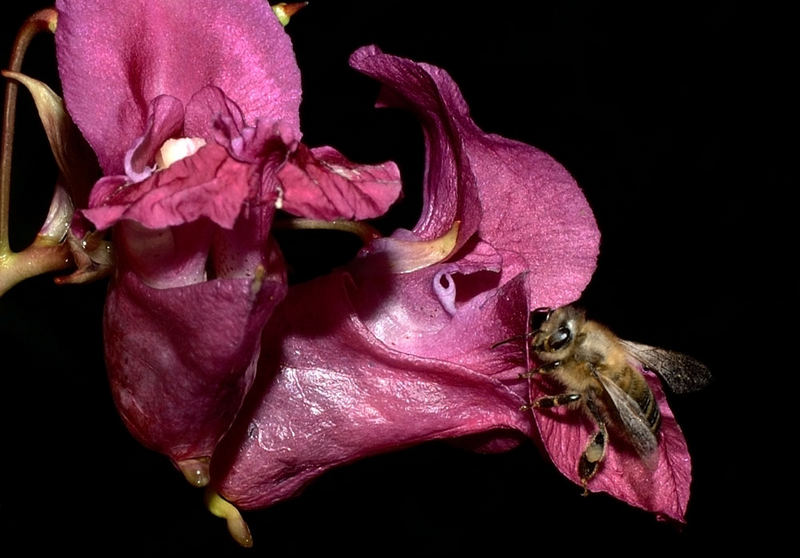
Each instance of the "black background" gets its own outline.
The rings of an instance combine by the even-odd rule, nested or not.
[[[97,549],[110,555],[156,553],[293,555],[319,553],[451,555],[483,550],[495,553],[587,552],[613,546],[624,552],[671,551],[754,538],[768,545],[776,540],[767,524],[772,512],[758,496],[773,490],[754,465],[766,462],[773,478],[793,478],[787,458],[771,465],[769,437],[756,420],[780,395],[764,381],[754,382],[752,319],[764,300],[785,297],[756,287],[766,251],[778,235],[775,221],[762,220],[761,200],[780,199],[788,182],[777,168],[790,152],[765,125],[783,120],[785,38],[778,18],[726,2],[644,7],[625,5],[585,7],[573,3],[529,2],[523,10],[505,2],[475,10],[462,2],[334,2],[317,0],[295,17],[289,27],[304,80],[303,129],[308,145],[332,144],[357,161],[396,160],[403,173],[407,197],[378,225],[389,233],[394,226],[413,226],[419,210],[423,162],[422,136],[415,120],[403,112],[372,109],[378,86],[347,67],[347,56],[359,46],[376,42],[384,51],[443,66],[458,82],[480,128],[543,148],[568,168],[584,189],[603,235],[597,272],[582,301],[591,316],[610,325],[620,336],[690,353],[710,365],[716,382],[702,393],[671,399],[695,463],[693,491],[685,526],[665,523],[602,494],[583,498],[530,443],[501,455],[479,455],[438,443],[371,458],[324,475],[297,498],[246,516],[255,537],[255,549],[242,551],[229,539],[223,522],[204,511],[201,492],[191,488],[162,457],[139,446],[121,425],[108,393],[102,356],[101,317],[105,283],[57,288],[48,276],[28,280],[0,299],[0,379],[2,383],[0,533],[3,544],[49,549]],[[57,172],[27,94],[21,93],[12,194],[12,243],[18,251],[30,241],[43,219]],[[24,71],[57,87],[52,38],[37,39]],[[300,260],[319,260],[322,268],[337,263],[319,248],[319,236],[298,235],[283,242]],[[7,60],[12,38],[23,18],[47,2],[28,2],[26,10],[2,8],[2,59]]]

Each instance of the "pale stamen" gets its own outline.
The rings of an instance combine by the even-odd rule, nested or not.
[[[164,142],[156,156],[156,163],[159,170],[165,169],[180,160],[195,154],[200,148],[206,145],[206,141],[202,138],[179,138],[177,139],[169,139]]]

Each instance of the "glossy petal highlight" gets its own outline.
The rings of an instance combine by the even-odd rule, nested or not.
[[[536,438],[530,414],[519,411],[528,400],[528,385],[518,375],[526,370],[524,343],[518,336],[526,329],[530,299],[556,300],[574,293],[556,280],[563,266],[551,271],[549,282],[533,283],[530,278],[536,265],[553,265],[560,257],[590,262],[579,281],[581,289],[592,272],[599,238],[594,220],[579,189],[562,168],[532,147],[508,143],[477,130],[455,85],[442,70],[380,53],[374,46],[354,53],[351,64],[385,84],[381,103],[407,107],[420,118],[428,147],[423,214],[412,231],[397,231],[392,237],[375,240],[342,272],[293,288],[273,325],[282,328],[266,334],[264,340],[281,338],[282,353],[269,350],[260,364],[259,385],[251,391],[249,403],[211,463],[220,493],[243,508],[261,507],[287,497],[327,469],[367,455],[428,440],[483,434],[483,449],[508,449],[514,432]],[[421,266],[391,265],[454,235],[449,251]],[[499,222],[505,220],[510,230],[540,227],[546,239],[564,239],[530,247],[519,242],[531,240],[510,234]],[[530,218],[529,203],[540,203],[545,216],[549,207],[558,218],[548,222]],[[572,237],[571,224],[585,232],[571,250],[559,253]],[[565,227],[560,203],[577,206],[563,211],[573,220]],[[497,342],[514,337],[520,341],[497,346]],[[538,179],[527,181],[517,174],[525,172]],[[566,189],[569,195],[552,194]]]
[[[531,422],[518,408],[525,399],[497,376],[487,375],[482,365],[467,355],[484,352],[490,341],[482,334],[473,335],[461,345],[464,364],[398,352],[375,338],[359,318],[350,300],[360,295],[346,274],[337,273],[294,288],[264,334],[265,349],[256,386],[234,429],[225,438],[212,462],[212,477],[220,494],[238,506],[247,509],[262,507],[289,497],[326,470],[373,454],[430,440],[457,437],[490,431],[530,433]],[[471,323],[482,323],[491,336],[520,327],[526,318],[522,282],[517,280],[471,315]],[[497,352],[495,366],[519,388],[519,358],[507,360]],[[281,347],[266,347],[277,341]]]

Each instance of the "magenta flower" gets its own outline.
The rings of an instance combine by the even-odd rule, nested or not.
[[[387,55],[372,46],[355,52],[351,65],[384,84],[380,104],[407,107],[419,116],[427,141],[424,212],[414,229],[372,242],[345,270],[291,289],[263,339],[271,346],[260,363],[257,383],[230,433],[223,440],[212,462],[213,484],[226,499],[247,510],[288,498],[327,469],[376,453],[434,439],[462,437],[483,450],[503,450],[526,435],[540,441],[558,467],[577,483],[576,462],[589,434],[580,418],[519,411],[521,406],[540,394],[538,384],[519,379],[527,369],[524,342],[493,344],[526,332],[528,311],[535,306],[559,306],[577,298],[593,273],[600,238],[592,213],[577,184],[562,166],[536,148],[483,132],[476,127],[455,84],[442,69]],[[603,490],[632,504],[681,520],[685,511],[689,477],[685,443],[664,402],[663,391],[653,385],[664,417],[660,460],[653,472],[637,466],[613,445],[601,472],[589,483],[589,490]]]
[[[89,0],[59,0],[56,42],[66,107],[95,152],[105,176],[95,186],[83,214],[100,230],[112,227],[118,262],[106,302],[104,324],[107,367],[115,401],[127,426],[142,443],[169,456],[192,482],[207,483],[207,462],[236,415],[255,375],[262,329],[286,291],[285,271],[281,256],[269,233],[276,207],[307,217],[364,219],[382,214],[400,193],[396,166],[355,166],[329,147],[311,150],[299,143],[300,78],[289,39],[266,1],[242,0],[222,3],[204,0],[182,5],[160,0],[119,2],[109,7]]]

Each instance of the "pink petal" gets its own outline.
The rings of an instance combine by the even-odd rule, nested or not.
[[[209,84],[218,87],[240,107],[246,119],[252,123],[258,118],[287,121],[299,133],[300,77],[289,38],[267,3],[262,0],[237,0],[233,1],[197,0],[185,4],[163,0],[143,0],[114,3],[112,8],[106,3],[89,0],[57,0],[59,18],[56,39],[59,68],[67,109],[97,154],[106,175],[123,174],[123,156],[143,130],[150,101],[160,95],[170,95],[186,106],[196,92]]]
[[[377,165],[357,165],[346,159],[341,153],[330,147],[308,148],[301,144],[278,174],[284,191],[282,209],[295,215],[321,220],[350,219],[361,220],[380,216],[396,201],[401,191],[399,171],[393,161]]]
[[[184,125],[184,135],[191,137],[200,137],[209,142],[214,142],[226,147],[231,156],[241,161],[261,165],[265,158],[274,159],[272,173],[276,172],[278,167],[284,163],[287,154],[296,151],[299,140],[299,134],[287,121],[256,117],[254,125],[248,125],[240,108],[217,87],[209,86],[197,92],[187,106]]]
[[[264,281],[255,292],[253,282],[246,280],[217,280],[172,289],[154,289],[142,284],[133,273],[122,273],[111,286],[105,306],[104,325],[106,357],[114,399],[128,428],[146,446],[166,454],[177,463],[185,460],[210,457],[217,442],[233,420],[254,377],[261,329],[285,291],[284,283],[277,281]]]
[[[183,224],[205,217],[225,228],[231,228],[240,212],[244,201],[250,192],[252,175],[255,171],[254,166],[231,159],[224,148],[218,145],[209,145],[202,148],[194,155],[178,161],[163,171],[155,173],[148,179],[137,184],[121,185],[118,178],[104,179],[92,193],[89,208],[82,213],[100,229],[109,228],[121,219],[133,220],[148,228],[161,228]]]
[[[352,54],[350,61],[352,67],[384,83],[381,105],[404,106],[415,112],[423,127],[427,147],[423,197],[423,213],[413,230],[423,240],[438,238],[450,230],[454,221],[461,221],[457,250],[478,230],[482,213],[478,195],[478,188],[458,125],[452,117],[460,112],[465,105],[459,90],[452,81],[439,81],[429,72],[427,67],[407,59],[385,55],[375,47],[365,47]]]
[[[610,442],[604,460],[597,474],[588,484],[589,490],[606,492],[617,498],[637,507],[680,521],[684,520],[689,497],[691,477],[691,463],[685,439],[668,405],[659,381],[652,373],[645,371],[645,376],[657,400],[662,417],[659,435],[659,454],[656,464],[646,464],[636,454],[614,442],[613,432],[609,434]],[[535,411],[535,418],[545,449],[562,474],[580,485],[576,464],[589,438],[597,428],[581,411],[560,408]],[[543,390],[540,383],[534,379],[531,386],[531,401],[550,393]]]
[[[133,221],[123,220],[114,227],[114,244],[117,268],[125,272],[133,272],[139,280],[150,287],[164,289],[186,286],[205,281],[207,277],[208,255],[215,234],[214,225],[205,220],[198,221],[180,226],[157,229],[146,228]]]
[[[462,273],[458,262],[438,264],[413,273],[403,274],[384,274],[378,262],[358,261],[352,267],[355,280],[359,286],[358,296],[353,299],[354,306],[372,334],[395,350],[425,357],[453,361],[464,351],[466,341],[479,332],[487,341],[481,348],[489,359],[492,355],[491,344],[524,331],[526,319],[522,317],[515,331],[487,331],[481,322],[464,325],[487,298],[498,296],[497,275],[475,268],[463,268],[463,275],[456,280],[453,275]],[[516,303],[525,314],[525,294]],[[467,294],[460,293],[462,286]]]
[[[217,87],[209,86],[203,88],[193,95],[186,107],[184,128],[186,137],[200,137],[208,139],[217,139],[221,127],[232,128],[238,133],[246,126],[241,109]],[[216,141],[225,146],[225,141]]]
[[[494,248],[503,260],[501,283],[526,271],[532,306],[560,306],[577,298],[590,279],[595,267],[599,244],[599,233],[590,208],[577,184],[565,169],[548,155],[531,146],[481,131],[470,118],[468,108],[455,84],[446,72],[438,68],[385,54],[375,47],[365,47],[352,54],[351,65],[385,84],[381,104],[410,107],[421,119],[428,146],[428,165],[426,169],[424,213],[414,230],[423,238],[444,234],[455,220],[462,220],[463,246],[470,235],[477,232],[478,239]]]
[[[223,496],[243,508],[259,508],[289,497],[327,469],[373,454],[429,440],[456,437],[490,431],[531,433],[531,418],[518,410],[524,399],[518,388],[526,389],[516,376],[521,369],[519,355],[509,360],[501,352],[488,356],[484,350],[500,335],[523,326],[526,316],[522,281],[513,282],[470,316],[473,323],[483,324],[483,329],[465,337],[459,356],[465,364],[407,354],[392,349],[375,338],[355,312],[350,300],[360,293],[341,272],[295,287],[264,335],[265,357],[259,365],[260,374],[247,405],[212,460],[212,481]],[[498,376],[515,379],[512,386],[485,372],[486,358],[496,359],[492,365]],[[273,343],[280,343],[280,351],[265,348]],[[282,338],[276,328],[283,330]]]
[[[600,236],[592,211],[576,182],[562,166],[545,153],[531,146],[498,136],[483,133],[475,127],[465,127],[470,157],[479,183],[483,215],[479,232],[480,238],[497,249],[503,259],[502,282],[524,271],[528,272],[528,287],[531,307],[557,307],[576,300],[590,280],[596,267]]]

